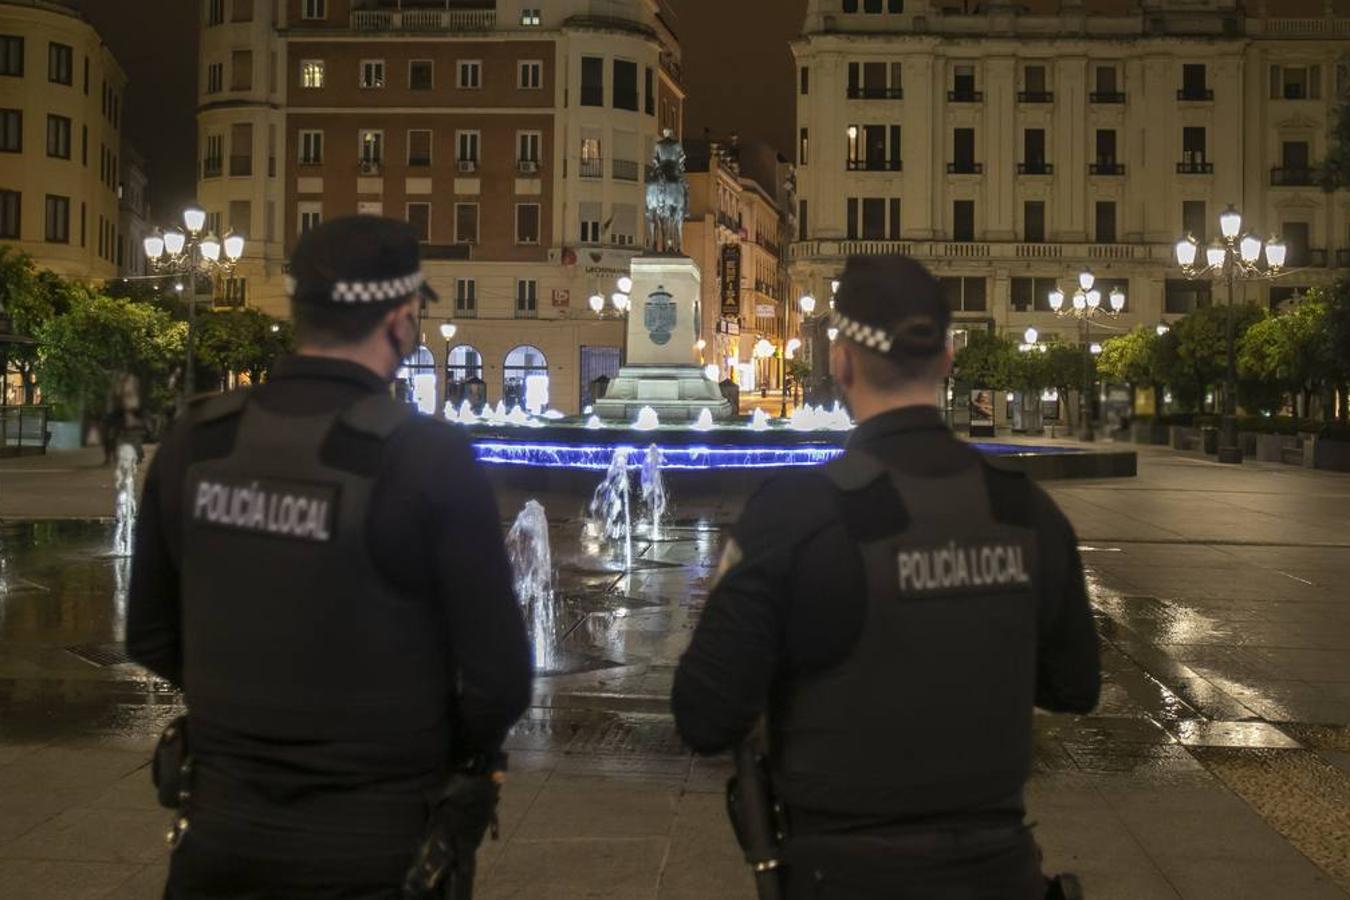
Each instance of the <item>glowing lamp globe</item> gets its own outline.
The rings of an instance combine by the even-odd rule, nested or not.
[[[593,312],[599,314],[602,310],[606,299],[601,294],[594,294],[590,296],[588,303]]]
[[[1255,235],[1250,233],[1242,238],[1239,248],[1242,261],[1250,265],[1255,263],[1259,260],[1262,249],[1262,241]]]
[[[828,340],[832,342],[836,340],[838,336],[839,329],[835,327],[831,327],[827,329],[827,336]]]
[[[1024,339],[1027,344],[1035,344],[1039,337],[1039,333],[1035,327],[1028,327],[1024,333]]]
[[[1175,246],[1175,253],[1179,265],[1187,268],[1193,266],[1196,260],[1198,252],[1198,248],[1196,242],[1189,236],[1177,242]]]
[[[1126,296],[1123,290],[1118,287],[1112,290],[1109,295],[1110,306],[1113,311],[1118,313],[1124,310],[1126,302]]]
[[[816,299],[812,296],[808,294],[801,297],[799,301],[800,308],[803,314],[809,317],[814,313],[816,306]]]
[[[1077,290],[1073,296],[1072,303],[1075,310],[1081,311],[1087,308],[1087,296],[1086,292],[1082,290]]]
[[[213,234],[208,234],[200,243],[200,250],[203,257],[210,262],[215,262],[219,261],[222,249],[222,245],[218,238]]]
[[[626,294],[631,293],[633,286],[633,282],[631,278],[627,276],[621,276],[617,281],[617,287],[619,292]]]
[[[1242,218],[1240,213],[1230,204],[1220,215],[1220,224],[1221,232],[1226,240],[1233,240],[1240,233],[1242,222]]]
[[[442,324],[440,327],[440,332],[444,340],[448,342],[454,337],[457,332],[457,327],[455,324],[447,322]]]
[[[1287,248],[1283,241],[1276,237],[1273,237],[1267,241],[1265,249],[1267,262],[1272,269],[1278,269],[1283,267],[1286,260]]]
[[[695,342],[695,349],[701,352],[706,349],[707,345],[707,340],[700,338]]]
[[[1165,323],[1161,323],[1156,326],[1156,334],[1160,337],[1167,334],[1170,330],[1170,327]]]
[[[837,293],[840,287],[841,283],[839,279],[833,279],[831,282],[831,293]]]
[[[754,346],[753,350],[754,354],[757,358],[764,359],[773,355],[775,351],[774,345],[765,338],[761,338]]]
[[[1053,312],[1058,312],[1063,309],[1065,301],[1065,293],[1057,287],[1048,294],[1048,301]]]
[[[163,255],[165,251],[165,240],[161,233],[157,232],[144,238],[143,245],[146,256],[153,261],[158,261]]]
[[[1089,270],[1084,270],[1078,276],[1079,287],[1085,292],[1090,291],[1095,283],[1095,275]]]
[[[630,299],[627,294],[620,292],[616,292],[611,296],[611,300],[617,310],[622,312],[627,311],[629,307]]]
[[[224,252],[227,259],[232,262],[238,261],[244,255],[245,242],[245,238],[241,235],[231,232],[225,236],[223,243]]]
[[[1092,310],[1100,308],[1102,296],[1100,291],[1093,289],[1086,292],[1086,299],[1087,307]]]
[[[181,254],[186,244],[186,235],[181,231],[177,229],[172,229],[164,234],[164,247],[166,252],[172,256],[177,256]]]
[[[1206,260],[1208,265],[1212,268],[1218,268],[1222,266],[1224,262],[1226,254],[1226,248],[1216,240],[1206,248]]]
[[[195,235],[201,231],[205,225],[207,217],[207,213],[198,207],[193,206],[184,210],[183,217],[187,231]]]
[[[1090,353],[1093,355],[1098,355],[1102,353],[1102,345],[1094,342],[1090,346]]]

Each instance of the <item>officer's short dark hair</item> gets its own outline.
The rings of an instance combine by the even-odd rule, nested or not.
[[[298,296],[292,299],[291,309],[296,339],[299,344],[326,347],[350,345],[362,342],[376,330],[390,311],[415,299],[409,298],[387,303],[341,306],[328,303],[307,302]]]
[[[944,376],[945,354],[940,351],[931,355],[908,356],[901,360],[889,355],[882,354],[858,344],[854,344],[855,353],[854,358],[863,379],[871,386],[880,390],[894,390],[914,383],[939,381]]]

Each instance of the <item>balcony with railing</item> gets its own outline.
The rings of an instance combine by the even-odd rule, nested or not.
[[[252,156],[242,155],[231,155],[229,165],[229,172],[230,176],[251,176],[253,172],[252,161]]]
[[[494,8],[458,8],[454,9],[379,9],[353,10],[350,14],[350,28],[355,31],[372,32],[396,32],[439,33],[489,31],[496,26],[496,12]]]
[[[1191,102],[1206,102],[1213,101],[1214,97],[1214,91],[1210,88],[1182,88],[1177,90],[1177,100]]]
[[[903,99],[903,89],[899,87],[880,87],[852,86],[847,89],[847,99],[870,100],[896,100]]]
[[[1271,168],[1270,186],[1310,186],[1314,184],[1316,171],[1309,167],[1292,167],[1285,166]]]
[[[872,158],[868,159],[847,159],[847,171],[898,172],[902,171],[902,161],[898,159]]]
[[[1089,102],[1096,104],[1121,104],[1125,103],[1125,93],[1120,91],[1095,91],[1089,93]]]
[[[1189,160],[1176,163],[1176,170],[1178,174],[1212,174],[1214,170],[1213,163],[1201,160]]]
[[[612,162],[612,174],[613,178],[620,181],[635,182],[639,181],[641,168],[638,161],[615,158]]]
[[[983,174],[983,164],[979,162],[962,161],[960,162],[948,162],[946,168],[947,174],[969,174],[974,175]]]
[[[948,91],[947,96],[948,102],[959,103],[976,103],[983,102],[984,97],[983,92],[971,89],[957,89]]]
[[[378,176],[382,174],[383,168],[383,160],[379,157],[367,157],[359,160],[358,165],[358,170],[361,175],[370,176]]]
[[[719,211],[716,216],[716,224],[734,232],[739,232],[741,229],[741,224],[739,220],[724,212]]]
[[[1053,175],[1053,164],[1042,161],[1034,161],[1032,162],[1017,163],[1017,174],[1022,175]]]
[[[604,170],[603,159],[598,157],[583,158],[579,161],[578,172],[579,176],[583,178],[603,178],[604,174]]]
[[[1089,174],[1095,176],[1123,176],[1125,173],[1125,164],[1112,161],[1100,161],[1089,164]]]
[[[1123,261],[1173,264],[1174,247],[1170,244],[1117,243],[1112,244],[1041,242],[919,241],[889,241],[861,239],[814,239],[792,243],[789,248],[789,259],[798,260],[825,257],[831,258],[858,255],[878,255],[901,254],[940,262],[950,258],[1001,260],[1055,260],[1069,265],[1096,261]]]
[[[1054,93],[1051,91],[1022,91],[1017,93],[1017,102],[1028,104],[1045,104],[1052,103],[1054,98]]]
[[[222,158],[216,157],[209,157],[203,160],[202,167],[202,178],[212,178],[221,176],[223,172],[223,162]]]

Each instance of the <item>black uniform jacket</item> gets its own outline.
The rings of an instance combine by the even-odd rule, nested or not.
[[[857,545],[903,531],[906,515],[886,480],[858,493],[843,495],[820,472],[808,470],[775,477],[751,498],[732,533],[735,545],[675,675],[672,702],[679,733],[698,753],[716,753],[737,744],[770,705],[770,692],[794,675],[826,670],[848,658],[863,626],[866,606],[864,567]],[[1037,705],[1050,711],[1088,712],[1096,705],[1100,681],[1099,652],[1075,535],[1066,518],[1042,489],[1022,476],[992,472],[989,478],[993,514],[999,521],[1036,529],[1039,546],[1039,602],[1049,607],[1038,648]],[[858,426],[848,444],[913,477],[942,477],[979,464],[979,452],[951,434],[935,407],[908,407],[876,416]],[[916,727],[941,729],[941,723],[916,723]],[[886,703],[885,689],[878,689],[877,703]]]
[[[366,529],[371,554],[381,574],[404,594],[440,606],[459,685],[458,707],[453,710],[455,748],[430,745],[446,740],[443,727],[411,741],[424,747],[394,746],[378,733],[355,745],[316,741],[277,747],[248,734],[197,734],[221,755],[216,765],[234,766],[233,779],[258,787],[256,797],[278,799],[321,790],[339,780],[346,787],[365,770],[398,767],[398,761],[496,748],[530,702],[531,684],[530,650],[503,543],[495,497],[464,436],[457,429],[429,418],[415,417],[385,442],[339,426],[331,432],[322,452],[328,465],[375,477]],[[240,418],[230,417],[189,430],[183,422],[168,436],[154,459],[146,480],[137,528],[127,622],[127,647],[132,658],[174,685],[182,685],[183,660],[180,627],[180,576],[185,472],[190,462],[226,456],[231,449]],[[359,364],[317,357],[297,356],[280,361],[269,381],[252,389],[251,402],[280,415],[312,415],[344,409],[368,394],[389,390],[385,381]],[[261,634],[269,623],[257,622]],[[271,843],[258,850],[277,850]]]

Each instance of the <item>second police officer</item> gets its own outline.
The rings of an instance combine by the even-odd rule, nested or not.
[[[695,750],[710,754],[733,747],[766,715],[771,786],[786,811],[788,839],[781,852],[788,898],[1038,900],[1076,889],[1042,875],[1039,851],[1024,819],[1023,786],[1030,772],[1033,707],[1084,714],[1096,705],[1100,679],[1098,646],[1073,529],[1050,497],[1026,477],[996,468],[948,430],[935,403],[952,362],[947,336],[950,314],[938,283],[920,264],[903,257],[850,258],[836,297],[831,369],[858,424],[843,457],[819,471],[787,475],[770,482],[751,499],[735,527],[701,620],[676,673],[672,701],[678,729]]]
[[[452,769],[470,758],[492,755],[530,700],[531,667],[528,640],[513,590],[493,492],[462,434],[391,399],[389,386],[399,366],[419,344],[419,305],[435,297],[424,282],[417,239],[406,223],[356,216],[320,225],[301,238],[290,264],[298,354],[280,361],[264,385],[199,401],[160,449],[147,478],[134,556],[127,643],[132,657],[185,692],[187,727],[171,732],[173,748],[186,731],[189,769],[166,898],[396,898]]]

